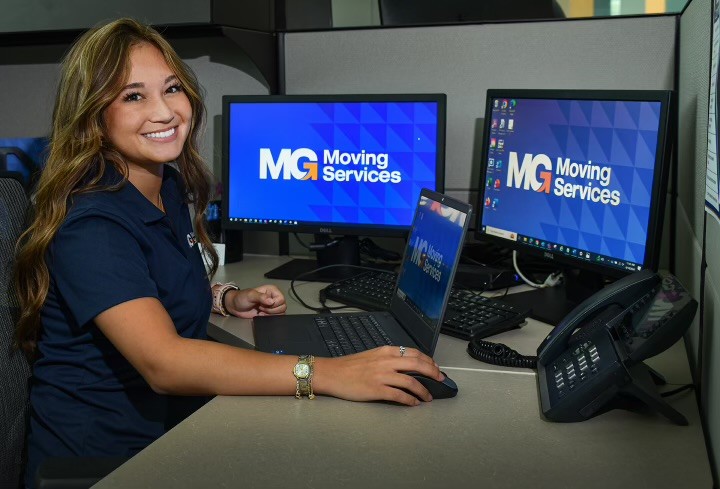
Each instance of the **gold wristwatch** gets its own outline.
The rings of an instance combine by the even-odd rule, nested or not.
[[[310,400],[315,398],[312,387],[312,381],[314,357],[311,355],[302,355],[298,357],[298,362],[293,369],[293,374],[296,379],[296,392],[295,396],[298,400],[303,396],[307,396]]]

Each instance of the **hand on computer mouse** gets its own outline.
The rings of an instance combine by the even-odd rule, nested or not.
[[[313,375],[313,387],[316,393],[330,395],[349,400],[362,401],[383,400],[413,406],[432,399],[431,395],[421,381],[416,380],[407,375],[406,372],[418,372],[429,379],[434,379],[438,382],[442,382],[442,374],[433,359],[416,349],[394,346],[384,346],[356,354],[333,358],[315,358],[315,371]]]
[[[443,372],[444,379],[441,381],[428,377],[416,372],[408,372],[407,374],[415,379],[423,385],[430,393],[434,399],[442,399],[456,397],[458,390],[457,384]]]

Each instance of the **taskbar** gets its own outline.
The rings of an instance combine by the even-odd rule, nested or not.
[[[638,271],[642,269],[642,265],[637,263],[619,259],[605,255],[595,253],[585,250],[524,235],[517,235],[517,242],[530,247],[545,250],[551,253],[558,254],[602,266],[608,266],[632,272]]]
[[[235,223],[258,224],[267,224],[284,225],[291,226],[302,225],[303,223],[296,220],[267,219],[249,218],[229,218],[229,221]]]

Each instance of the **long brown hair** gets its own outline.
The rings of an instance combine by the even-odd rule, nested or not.
[[[103,113],[110,103],[119,95],[129,76],[129,56],[132,47],[142,43],[148,43],[158,48],[185,91],[192,108],[192,116],[188,138],[176,162],[186,194],[186,201],[195,207],[194,223],[198,239],[211,263],[209,276],[217,271],[218,257],[209,239],[205,225],[205,212],[210,196],[212,177],[198,150],[200,134],[204,126],[205,112],[200,86],[192,70],[184,63],[166,40],[155,29],[128,18],[123,18],[88,31],[79,38],[64,58],[55,102],[47,161],[39,180],[34,201],[34,216],[30,225],[20,239],[15,274],[16,285],[21,311],[15,334],[16,344],[30,356],[34,353],[41,328],[40,311],[47,297],[50,280],[45,256],[49,246],[66,216],[74,195],[101,189],[101,178],[108,164],[113,165],[125,179],[109,190],[114,190],[127,183],[128,168],[121,155],[109,144],[103,121]]]

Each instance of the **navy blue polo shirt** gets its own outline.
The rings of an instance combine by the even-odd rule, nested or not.
[[[183,198],[179,174],[166,164],[161,192],[165,215],[128,182],[118,191],[97,191],[78,196],[48,250],[47,261],[50,274],[50,288],[41,314],[42,330],[38,345],[40,355],[34,366],[30,397],[31,405],[27,483],[32,486],[32,475],[41,461],[48,456],[130,456],[141,450],[207,401],[206,397],[182,397],[157,394],[94,324],[94,317],[111,307],[136,298],[151,297],[159,299],[171,317],[179,335],[188,338],[205,338],[212,300],[209,283],[193,232],[188,207]],[[120,177],[112,167],[105,175],[105,181],[117,181]]]

